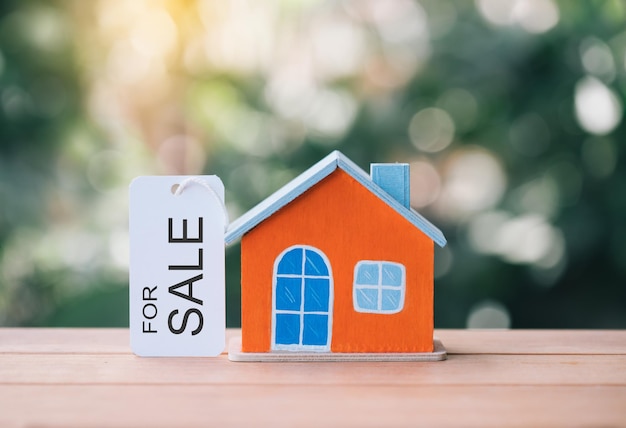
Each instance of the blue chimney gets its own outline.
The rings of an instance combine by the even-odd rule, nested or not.
[[[370,167],[370,175],[373,182],[375,183],[405,207],[410,209],[410,175],[409,164],[403,164],[397,163],[393,164],[373,163]]]

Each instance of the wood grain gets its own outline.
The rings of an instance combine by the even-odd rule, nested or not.
[[[179,426],[192,427],[292,427],[296,426],[333,427],[421,427],[450,426],[477,427],[530,427],[573,426],[608,427],[624,426],[626,419],[626,387],[598,387],[594,388],[553,386],[541,387],[507,386],[480,387],[474,386],[384,386],[373,388],[349,386],[271,385],[241,385],[216,387],[192,385],[160,385],[156,386],[116,385],[111,386],[77,385],[60,387],[43,385],[0,387],[0,401],[4,410],[0,415],[0,426],[76,427],[95,426],[125,427],[134,426],[167,427]]]
[[[325,426],[384,427],[492,427],[511,426],[515,427],[626,426],[626,331],[485,331],[439,330],[435,332],[449,350],[449,360],[435,363],[327,363],[233,363],[224,354],[216,358],[140,358],[130,354],[127,329],[0,329],[0,427],[73,427],[96,426],[127,427],[151,426],[316,427]],[[228,337],[238,336],[239,330],[229,330]]]
[[[626,354],[626,331],[622,330],[465,330],[437,329],[434,334],[441,339],[449,354],[587,354],[591,355],[604,354]]]
[[[0,355],[0,382],[19,384],[198,384],[232,385],[254,383],[265,384],[298,385],[304,384],[315,385],[490,385],[506,384],[527,385],[626,385],[626,355],[570,355],[566,356],[550,355],[452,355],[448,360],[436,363],[386,362],[233,363],[224,355],[217,358],[143,358],[132,355],[72,355],[25,355],[19,357]]]

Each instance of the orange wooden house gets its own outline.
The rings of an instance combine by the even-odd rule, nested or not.
[[[341,153],[336,150],[230,225],[226,234],[227,245],[241,238],[242,353],[433,353],[433,282],[434,244],[445,246],[446,240],[442,233],[409,206],[409,164],[372,164],[370,176]]]

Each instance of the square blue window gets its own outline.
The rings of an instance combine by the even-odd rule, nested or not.
[[[281,274],[302,275],[302,266],[303,248],[294,248],[283,255],[278,265],[277,274]]]
[[[303,345],[312,345],[325,346],[328,342],[328,315],[306,314],[304,316]]]
[[[382,285],[395,286],[399,287],[403,285],[404,281],[404,271],[402,265],[389,263],[382,263]]]
[[[403,304],[401,291],[399,290],[382,289],[382,298],[381,307],[382,311],[390,311],[399,312],[402,308]]]
[[[301,304],[301,292],[302,278],[279,277],[276,278],[276,289],[275,293],[276,299],[276,310],[290,310],[299,311]]]
[[[359,285],[377,285],[379,280],[379,267],[378,263],[370,263],[360,262],[357,266],[356,279],[355,283]]]
[[[306,250],[305,253],[306,258],[305,265],[305,275],[316,276],[328,276],[329,274],[327,264],[323,258],[320,254],[314,251],[310,250]]]
[[[275,344],[299,344],[300,336],[300,315],[296,314],[276,314]]]
[[[330,283],[328,279],[320,279],[306,278],[305,281],[304,304],[304,312],[328,312],[329,308],[329,293]]]
[[[378,289],[374,288],[361,288],[357,287],[355,290],[355,309],[367,312],[378,311]]]

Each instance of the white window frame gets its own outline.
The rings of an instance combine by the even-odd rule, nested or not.
[[[364,313],[387,314],[395,314],[401,312],[404,307],[406,287],[406,269],[404,265],[396,262],[386,261],[363,260],[356,263],[354,270],[353,291],[353,307],[356,312]],[[383,265],[393,265],[400,268],[402,272],[401,286],[382,285],[382,279],[383,275],[382,271]],[[357,282],[359,267],[365,265],[370,265],[375,263],[378,267],[378,279],[377,284],[358,284]],[[377,309],[369,309],[360,307],[357,298],[357,292],[364,289],[370,289],[377,290],[378,296]],[[383,290],[389,290],[400,291],[400,300],[398,308],[393,310],[382,310],[382,295]]]

